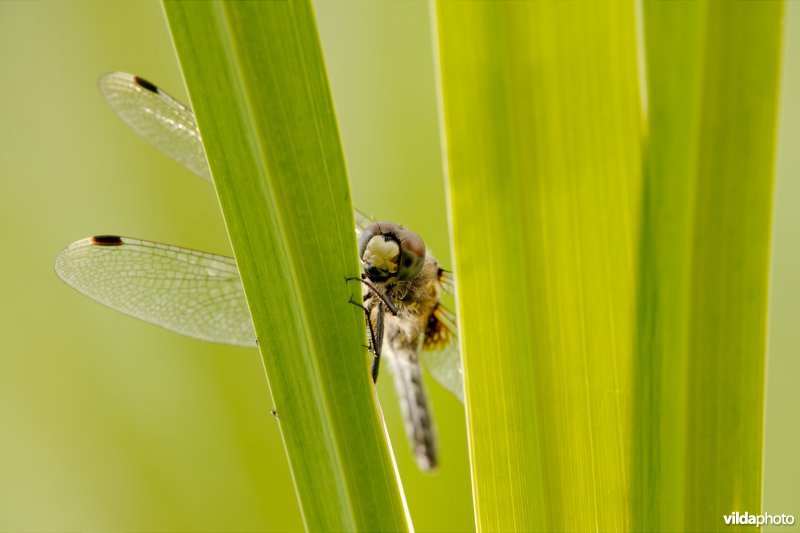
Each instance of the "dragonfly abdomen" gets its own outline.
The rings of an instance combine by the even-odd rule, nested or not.
[[[427,395],[423,384],[421,368],[417,359],[418,349],[407,347],[399,346],[391,342],[391,359],[394,372],[395,385],[404,417],[406,430],[417,464],[422,471],[431,471],[437,467],[437,450],[435,433],[430,409],[428,405]]]

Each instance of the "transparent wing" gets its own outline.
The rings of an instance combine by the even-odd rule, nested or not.
[[[192,111],[172,97],[144,79],[127,73],[115,72],[104,74],[98,81],[100,92],[117,114],[140,135],[158,148],[166,155],[185,166],[204,179],[212,181],[199,131]]]
[[[439,275],[439,284],[442,290],[448,294],[453,295],[455,294],[455,277],[453,273],[440,268]]]
[[[140,77],[124,72],[105,73],[98,81],[100,92],[115,112],[136,132],[168,156],[204,179],[211,181],[211,176],[200,134],[192,110],[150,82]],[[369,216],[355,209],[356,233],[358,237],[373,221]]]
[[[370,226],[376,221],[358,209],[354,209],[355,220],[356,226],[356,233],[358,237]]]
[[[256,347],[255,335],[236,264],[233,258],[125,237],[98,236],[76,242],[61,252],[55,260],[55,270],[63,280],[78,291],[107,306],[126,314],[200,340],[250,347]]]
[[[420,360],[434,379],[451,392],[463,403],[464,402],[463,373],[458,343],[456,319],[455,315],[440,303],[429,318],[420,356]]]

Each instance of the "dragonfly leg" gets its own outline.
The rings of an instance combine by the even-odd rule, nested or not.
[[[384,311],[383,306],[379,302],[377,313],[376,323],[374,326],[371,319],[370,310],[359,302],[353,300],[351,295],[349,303],[355,305],[364,311],[365,321],[369,338],[368,339],[369,344],[367,347],[373,355],[373,362],[371,366],[371,373],[373,382],[376,382],[378,373],[381,352],[383,339],[383,329]]]
[[[388,309],[393,315],[397,315],[397,308],[388,296],[384,294],[369,280],[365,278],[352,277],[350,278],[344,278],[348,281],[358,280],[369,288],[377,297],[381,299]]]
[[[377,380],[380,363],[381,352],[383,342],[384,322],[384,305],[378,304],[376,326],[373,330],[371,322],[368,317],[367,323],[370,330],[371,337],[371,341],[373,345],[373,352],[374,356],[371,369],[372,380],[374,384]]]

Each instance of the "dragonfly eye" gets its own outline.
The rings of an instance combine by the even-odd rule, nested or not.
[[[376,282],[389,281],[392,277],[402,281],[409,281],[418,275],[424,262],[425,256],[425,245],[421,238],[414,233],[390,222],[379,222],[367,228],[362,234],[359,240],[359,252],[361,260],[365,267],[365,272],[369,279]]]
[[[415,278],[421,270],[425,260],[426,252],[424,241],[415,233],[408,230],[402,230],[396,234],[400,243],[401,254],[400,255],[400,264],[397,275],[398,279],[404,281],[409,281]]]

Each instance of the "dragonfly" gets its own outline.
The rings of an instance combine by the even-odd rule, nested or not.
[[[433,378],[463,402],[462,369],[458,346],[456,315],[441,303],[441,294],[454,294],[455,282],[453,274],[443,269],[415,232],[388,221],[376,221],[355,209],[355,229],[362,268],[362,304],[354,302],[364,310],[368,347],[373,356],[370,375],[376,381],[381,359],[386,359],[392,372],[411,449],[421,471],[433,471],[438,465],[436,433],[421,370],[421,362]],[[76,290],[111,309],[199,340],[245,347],[258,346],[235,258],[139,239],[113,235],[98,235],[77,241],[60,252],[55,261],[55,269],[60,278]],[[101,94],[122,120],[159,150],[208,182],[213,181],[193,111],[146,79],[119,71],[102,75],[98,83]]]

